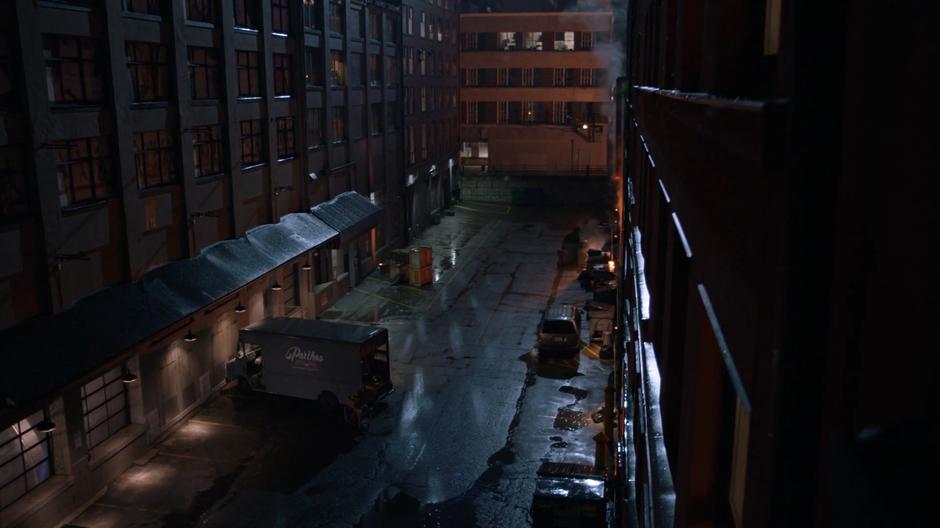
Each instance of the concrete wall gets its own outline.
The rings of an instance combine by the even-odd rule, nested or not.
[[[587,205],[604,204],[607,196],[609,181],[606,177],[576,178],[545,176],[514,176],[510,177],[497,174],[482,174],[465,171],[460,178],[461,199],[468,200],[523,205],[557,204],[576,205]]]

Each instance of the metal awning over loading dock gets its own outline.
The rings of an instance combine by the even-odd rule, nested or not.
[[[344,245],[355,239],[372,228],[378,225],[381,215],[381,209],[375,205],[368,199],[357,193],[352,191],[343,193],[328,201],[311,208],[311,213],[338,232],[340,236],[339,243]]]
[[[5,364],[0,374],[0,396],[20,406],[46,397],[84,378],[144,340],[191,316],[199,310],[236,292],[250,283],[300,255],[339,237],[340,232],[314,214],[294,213],[283,216],[279,223],[259,226],[248,231],[243,238],[219,242],[203,249],[197,257],[172,262],[148,272],[136,282],[103,289],[78,300],[68,309],[56,315],[38,317],[0,333],[0,356]]]

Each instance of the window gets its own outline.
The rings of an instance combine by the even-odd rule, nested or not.
[[[253,119],[251,120],[240,121],[241,152],[241,168],[249,168],[264,163],[264,144],[262,128],[262,123],[260,119]]]
[[[130,12],[140,13],[154,15],[161,15],[161,0],[126,0],[125,5],[125,9]]]
[[[479,70],[476,68],[464,68],[463,71],[463,86],[468,87],[475,87],[479,85]]]
[[[347,132],[346,129],[346,109],[342,106],[334,106],[332,109],[332,140],[335,142],[345,141]]]
[[[295,157],[294,126],[294,121],[293,117],[280,117],[276,119],[277,154],[278,160],[283,160]]]
[[[276,53],[272,55],[273,61],[274,85],[274,96],[290,96],[291,92],[290,55],[284,54],[278,54]]]
[[[213,4],[215,0],[187,0],[186,5],[186,11],[188,20],[209,23],[214,22],[213,9]]]
[[[307,112],[306,126],[307,144],[308,148],[314,148],[324,144],[324,136],[323,113],[321,108],[309,108]]]
[[[376,8],[373,7],[369,9],[369,38],[373,40],[380,41],[382,38],[382,16],[380,11]]]
[[[219,86],[219,66],[217,50],[210,48],[189,47],[188,52],[188,58],[190,74],[192,85],[192,97],[197,100],[214,99],[218,98]]]
[[[348,72],[349,78],[348,80],[351,86],[363,86],[365,79],[363,75],[363,54],[352,52]]]
[[[129,422],[125,385],[122,380],[122,367],[118,366],[110,370],[103,375],[83,385],[81,392],[86,444],[89,449],[96,447],[126,426]]]
[[[400,74],[399,67],[399,63],[397,57],[391,56],[386,56],[385,63],[386,61],[387,85],[391,87],[397,85]]]
[[[318,48],[305,47],[305,83],[308,88],[313,87],[318,87],[323,86],[324,82],[323,75],[323,61],[322,50]]]
[[[260,20],[257,0],[234,0],[234,8],[235,26],[248,29],[258,29]]]
[[[426,38],[426,15],[425,11],[420,13],[419,36],[422,38]]]
[[[0,509],[8,506],[51,477],[53,473],[49,435],[34,429],[44,418],[42,410],[10,425],[0,429]]]
[[[368,55],[369,65],[369,72],[370,86],[374,87],[378,87],[382,85],[382,77],[381,56],[372,54]]]
[[[94,42],[89,38],[52,35],[44,35],[43,40],[46,69],[48,97],[50,102],[61,104],[91,104],[102,101],[103,84],[96,65]]]
[[[238,94],[239,97],[260,97],[261,93],[258,62],[258,53],[247,51],[236,51],[236,58]]]
[[[1,147],[0,152],[0,221],[25,215],[29,210],[24,167],[23,166],[24,160],[22,151],[14,147]]]
[[[161,44],[138,42],[126,42],[126,58],[132,86],[134,101],[141,102],[162,101],[167,99],[168,83],[167,70],[168,66],[167,59],[167,47]]]
[[[461,51],[473,51],[478,49],[478,33],[461,33]],[[528,40],[530,33],[526,33],[526,41],[528,44]],[[527,47],[526,49],[531,49]]]
[[[287,35],[289,30],[289,0],[271,0],[272,32],[281,35]]]
[[[384,123],[386,130],[391,131],[397,129],[397,124],[399,117],[399,105],[397,101],[389,101],[386,105],[386,119]]]
[[[428,143],[427,126],[424,122],[420,125],[421,153],[421,160],[427,159],[428,155]]]
[[[538,122],[538,119],[536,103],[532,102],[522,102],[522,121],[524,122],[531,123]]]
[[[407,142],[407,148],[409,155],[409,163],[413,165],[416,161],[415,143],[414,126],[408,127]]]
[[[363,9],[356,7],[351,7],[350,12],[350,21],[348,25],[350,37],[357,40],[361,40],[364,34],[364,28]]]
[[[501,49],[506,50],[511,50],[516,47],[515,32],[498,32],[498,41]]]
[[[322,30],[323,26],[322,19],[322,13],[320,8],[322,0],[304,0],[302,5],[304,20],[304,25],[306,29],[315,30]]]
[[[341,34],[345,34],[345,5],[343,0],[330,0],[330,31],[336,33]]]
[[[462,124],[477,124],[479,120],[478,102],[473,101],[471,102],[464,102],[463,109]]]
[[[192,133],[194,166],[194,177],[199,178],[223,173],[223,146],[221,125],[209,125],[194,128]]]
[[[593,33],[589,32],[579,32],[579,50],[588,50],[592,49],[593,45]]]
[[[112,193],[110,182],[110,154],[106,140],[102,138],[82,138],[55,142],[50,145],[55,151],[57,166],[57,174],[60,196],[60,204],[64,207],[97,201],[110,197]]]
[[[412,35],[414,34],[414,12],[413,7],[405,6],[406,14],[403,22],[404,24],[403,31],[405,34]]]
[[[574,44],[575,41],[574,32],[555,32],[554,49],[556,51],[572,51],[575,49]]]
[[[536,50],[540,51],[543,49],[542,38],[542,32],[525,32],[524,35],[523,49],[528,50]]]
[[[346,69],[344,53],[343,51],[332,50],[330,53],[331,55],[330,69],[331,73],[331,82],[333,86],[346,86]]]
[[[138,189],[146,189],[174,183],[176,179],[176,173],[170,133],[166,129],[134,133],[133,136],[135,167]]]
[[[384,20],[384,34],[386,42],[391,43],[398,43],[397,34],[397,29],[399,26],[398,17],[394,14],[386,12]]]
[[[427,88],[422,86],[419,90],[419,104],[420,112],[427,112]]]
[[[384,131],[383,116],[383,107],[382,103],[371,103],[370,108],[370,123],[369,130],[370,134],[380,134]]]

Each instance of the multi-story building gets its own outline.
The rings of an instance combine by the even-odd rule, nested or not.
[[[9,0],[0,25],[0,315],[5,367],[1,380],[0,525],[48,525],[91,496],[223,382],[225,358],[235,351],[238,328],[272,315],[316,317],[371,269],[384,249],[401,244],[404,234],[400,85],[400,5],[367,0],[312,0],[46,1]]]
[[[637,0],[628,5],[627,81],[622,89],[622,158],[626,187],[623,200],[627,307],[624,373],[623,512],[636,515],[622,525],[647,527],[932,526],[940,523],[938,482],[930,477],[940,465],[937,348],[937,208],[933,184],[937,170],[935,104],[910,94],[930,93],[936,83],[922,68],[940,61],[932,5],[910,1],[888,11],[875,3],[806,3],[790,0],[748,2]],[[895,97],[881,80],[904,91]]]
[[[460,22],[460,108],[461,162],[465,175],[486,172],[509,176],[566,176],[607,177],[608,123],[611,116],[610,86],[618,67],[611,43],[613,15],[609,10],[571,12],[507,13],[463,13]]]
[[[407,222],[412,231],[418,231],[429,224],[445,205],[449,203],[457,169],[457,89],[457,38],[460,6],[458,0],[405,0],[402,4],[403,28],[403,46],[402,50],[403,84],[406,205]]]

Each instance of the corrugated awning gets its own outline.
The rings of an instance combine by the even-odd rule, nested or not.
[[[172,262],[148,272],[137,282],[103,289],[77,300],[70,308],[56,315],[35,318],[0,333],[4,368],[0,370],[0,396],[8,397],[20,405],[39,399],[86,375],[140,342],[235,291],[292,259],[337,237],[339,232],[312,214],[294,213],[282,217],[280,223],[260,226],[249,231],[244,238],[219,242],[204,249],[194,258]]]
[[[311,208],[312,214],[340,233],[340,241],[344,244],[354,239],[363,233],[378,225],[382,210],[369,200],[356,192],[351,191],[343,193],[328,201]]]

